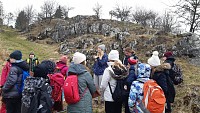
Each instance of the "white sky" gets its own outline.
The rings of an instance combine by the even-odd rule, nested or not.
[[[75,16],[78,15],[93,15],[94,13],[92,9],[95,5],[98,2],[101,6],[102,4],[102,18],[108,18],[110,17],[108,12],[113,9],[116,5],[117,4],[120,6],[131,6],[133,11],[134,9],[135,11],[136,7],[143,7],[146,9],[150,9],[156,12],[164,12],[167,7],[168,9],[168,6],[164,4],[172,4],[172,3],[177,0],[53,0],[57,3],[62,6],[66,6],[75,7],[75,9],[71,10],[69,13],[69,17]],[[33,8],[36,9],[37,12],[40,12],[40,8],[46,0],[0,0],[3,4],[4,10],[6,13],[11,12],[15,15],[17,15],[18,12],[23,9],[28,5],[33,5]],[[170,1],[172,2],[169,2]]]

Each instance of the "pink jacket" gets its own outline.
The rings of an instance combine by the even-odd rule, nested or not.
[[[5,66],[3,67],[1,76],[0,81],[0,86],[3,86],[6,81],[6,79],[9,73],[11,67],[11,63],[7,61]]]
[[[57,69],[61,69],[61,74],[65,76],[66,76],[66,75],[68,71],[68,65],[67,67],[66,63],[64,63],[61,61],[60,61],[56,63],[56,67]]]

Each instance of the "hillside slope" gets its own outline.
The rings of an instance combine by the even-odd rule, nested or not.
[[[33,42],[27,41],[26,38],[20,35],[17,34],[19,33],[15,31],[10,29],[4,29],[0,34],[0,64],[3,64],[3,63],[8,57],[11,52],[15,50],[21,50],[23,55],[23,59],[26,59],[28,56],[30,52],[34,52],[39,59],[39,60],[50,59],[48,58],[58,59],[59,57],[59,55],[57,51],[58,47],[58,46],[54,44],[55,45],[48,45],[40,44]],[[2,65],[0,67],[1,68]]]
[[[199,113],[200,111],[200,67],[193,65],[189,64],[187,59],[185,58],[177,58],[177,63],[181,65],[183,70],[184,76],[184,83],[175,87],[177,92],[175,101],[173,105],[173,113]],[[57,52],[58,48],[59,48],[57,44],[50,45],[40,44],[33,42],[27,41],[24,36],[19,35],[17,31],[2,28],[4,31],[0,33],[0,71],[1,73],[2,65],[8,57],[9,53],[17,49],[22,51],[23,55],[23,59],[26,59],[31,51],[34,51],[35,53],[39,58],[41,60],[52,58],[57,59],[59,58],[59,53]],[[104,112],[103,108],[94,108],[95,113],[104,113]],[[148,58],[143,55],[144,59]]]

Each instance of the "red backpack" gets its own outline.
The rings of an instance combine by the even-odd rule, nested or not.
[[[65,99],[66,103],[70,104],[74,104],[80,101],[81,97],[83,97],[83,96],[88,88],[86,88],[84,92],[83,92],[81,96],[79,94],[78,79],[77,75],[68,75],[66,79],[63,86],[64,94]]]
[[[164,93],[162,89],[156,82],[157,81],[151,80],[149,80],[145,82],[143,87],[144,95],[143,99],[142,101],[145,107],[146,108],[147,108],[150,113],[165,113],[165,105],[166,99]]]
[[[52,91],[52,97],[54,100],[55,101],[61,101],[62,89],[63,84],[64,86],[64,76],[60,73],[56,73],[48,75],[50,79],[50,84],[53,90]]]

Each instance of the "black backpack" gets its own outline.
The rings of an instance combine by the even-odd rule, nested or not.
[[[175,85],[177,85],[183,82],[183,76],[182,71],[179,65],[178,65],[174,63],[174,65],[171,70],[172,70],[172,74],[171,77],[172,75],[172,80]]]
[[[112,91],[111,87],[110,82],[108,82],[110,91],[112,95],[112,97],[115,102],[122,102],[124,100],[125,96],[127,96],[129,92],[127,89],[127,85],[126,87],[125,84],[124,79],[118,79],[117,82],[116,86],[114,91]]]

